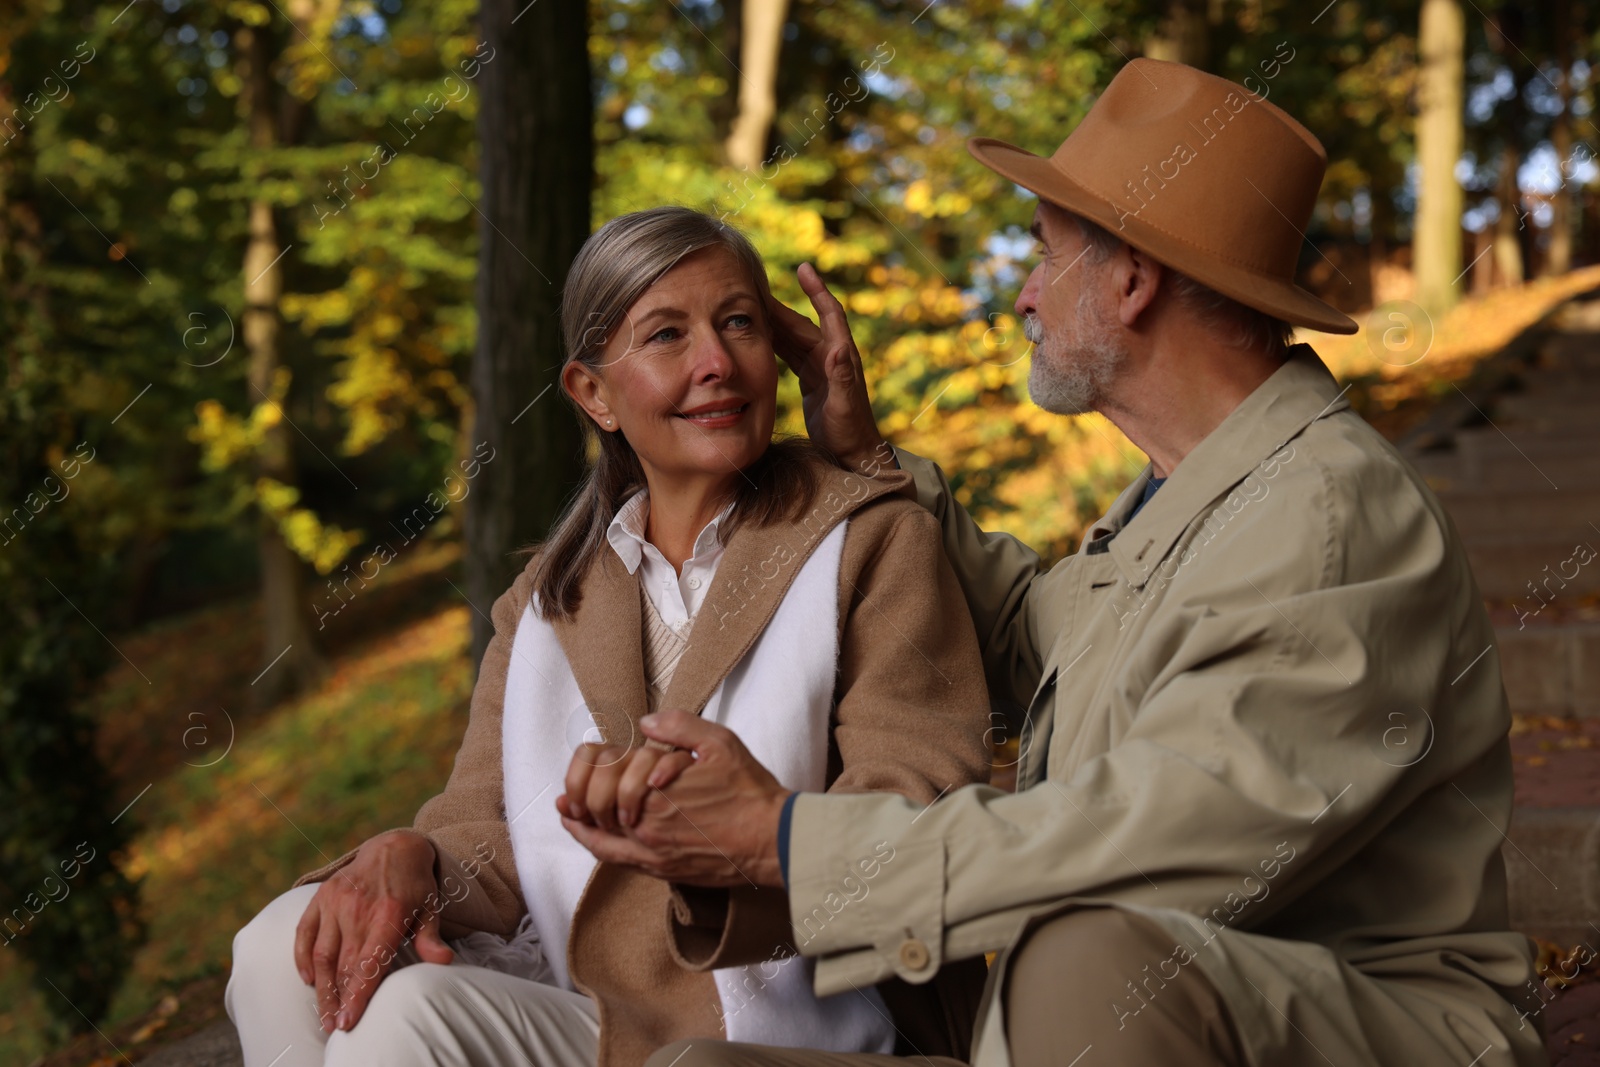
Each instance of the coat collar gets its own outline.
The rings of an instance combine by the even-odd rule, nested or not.
[[[1308,344],[1292,345],[1285,363],[1242,402],[1175,467],[1165,484],[1130,522],[1125,518],[1150,481],[1151,469],[1148,465],[1114,502],[1105,517],[1091,527],[1080,551],[1087,551],[1092,539],[1116,534],[1106,548],[1124,578],[1134,588],[1142,587],[1182,534],[1200,513],[1311,423],[1349,407],[1345,392]]]
[[[749,650],[772,617],[802,565],[833,527],[869,502],[909,488],[913,478],[907,470],[883,470],[869,477],[818,461],[818,488],[809,509],[795,522],[780,522],[764,528],[742,525],[727,542],[715,576],[697,615],[684,653],[661,705],[699,714],[720,683]],[[581,603],[572,617],[552,623],[589,710],[606,743],[631,746],[643,740],[635,725],[648,707],[642,655],[642,613],[638,580],[613,550],[598,554],[584,581]]]

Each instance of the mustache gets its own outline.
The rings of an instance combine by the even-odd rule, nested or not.
[[[1035,314],[1029,314],[1024,317],[1023,326],[1023,334],[1026,340],[1032,344],[1039,345],[1044,341],[1044,334],[1042,326]]]

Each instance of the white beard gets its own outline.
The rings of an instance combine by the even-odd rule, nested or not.
[[[1110,322],[1098,302],[1091,302],[1091,290],[1086,287],[1080,295],[1069,335],[1046,340],[1037,316],[1027,315],[1023,325],[1024,335],[1035,347],[1031,364],[1028,385],[1031,398],[1041,408],[1056,414],[1075,415],[1095,410],[1113,376],[1124,360],[1127,351],[1115,341]]]

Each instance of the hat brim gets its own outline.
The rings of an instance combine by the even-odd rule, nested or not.
[[[994,138],[976,137],[967,140],[968,152],[987,168],[1060,207],[1089,219],[1157,261],[1246,306],[1299,326],[1327,333],[1351,334],[1360,330],[1355,320],[1291,281],[1227,262],[1132,214],[1119,212],[1109,201],[1083,187],[1045,158]]]

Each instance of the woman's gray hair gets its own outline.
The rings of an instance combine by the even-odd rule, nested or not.
[[[743,268],[761,306],[759,313],[771,334],[772,324],[766,303],[772,298],[762,257],[743,233],[718,219],[685,207],[667,206],[626,214],[609,221],[587,240],[569,270],[562,296],[561,321],[566,364],[576,361],[598,374],[605,371],[604,351],[627,327],[628,311],[654,283],[688,255],[713,246],[728,250]],[[546,619],[571,617],[580,603],[582,582],[596,558],[609,547],[605,530],[624,501],[647,483],[638,456],[622,432],[601,432],[565,389],[561,391],[576,412],[585,444],[585,454],[594,457],[575,496],[544,542],[521,551],[538,556],[533,577],[541,614]],[[747,520],[760,527],[809,508],[818,484],[815,462],[824,456],[804,438],[773,442],[755,464],[743,471],[734,492],[732,513],[717,529],[724,542]]]
[[[654,282],[690,253],[718,245],[733,253],[762,303],[761,315],[766,316],[765,300],[771,295],[762,258],[744,234],[722,221],[685,207],[669,206],[622,215],[607,222],[585,243],[569,270],[561,306],[561,321],[566,358],[599,368],[599,356],[613,334],[623,324],[628,310]]]

